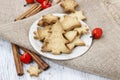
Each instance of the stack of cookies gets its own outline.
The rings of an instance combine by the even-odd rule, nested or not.
[[[34,38],[41,41],[42,43],[43,41],[42,49],[40,49],[44,52],[50,52],[57,55],[63,53],[71,53],[72,50],[77,46],[85,46],[85,43],[80,39],[82,35],[87,34],[89,29],[84,25],[81,24],[78,18],[79,16],[76,15],[76,11],[75,13],[70,14],[63,17],[54,16],[53,14],[44,15],[40,21],[38,22],[38,26],[37,31],[34,32],[35,35]]]

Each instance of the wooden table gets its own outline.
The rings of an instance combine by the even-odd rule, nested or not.
[[[11,46],[10,43],[1,39],[0,40],[0,80],[110,80],[108,79],[107,79],[93,75],[86,73],[81,72],[79,71],[73,70],[63,66],[61,66],[50,61],[46,60],[51,67],[49,70],[45,71],[38,76],[40,77],[30,77],[28,73],[26,72],[27,68],[31,65],[37,65],[34,62],[28,65],[24,65],[24,76],[19,77],[18,75],[17,77],[15,66],[13,57],[12,52]]]

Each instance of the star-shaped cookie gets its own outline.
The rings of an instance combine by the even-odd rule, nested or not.
[[[77,36],[71,43],[67,44],[67,46],[71,51],[74,47],[79,46],[85,46],[85,44],[80,38],[80,36]]]
[[[50,14],[46,15],[43,15],[41,20],[38,22],[38,26],[46,26],[51,25],[57,22],[58,19],[59,21],[59,17],[57,16],[52,15],[54,14]]]
[[[30,66],[27,71],[30,75],[31,76],[37,76],[35,77],[39,76],[39,74],[43,71],[39,69],[38,66]]]
[[[34,32],[34,39],[41,40],[42,41],[47,38],[49,34],[49,30],[51,26],[47,26],[42,29],[39,27],[38,26],[37,31]]]
[[[80,34],[78,35],[87,34],[89,30],[88,26],[87,28],[85,24],[82,24],[82,26],[74,29],[75,30]]]
[[[67,41],[68,39],[70,43],[71,42],[75,39],[77,35],[77,31],[69,31],[64,34],[64,35],[67,39]]]
[[[64,9],[64,12],[75,12],[75,8],[78,6],[77,2],[74,1],[76,0],[64,0],[61,4],[61,5]]]
[[[81,24],[76,17],[73,17],[66,15],[65,14],[64,19],[61,23],[64,30],[67,31],[71,30],[77,27],[81,27]]]
[[[84,16],[82,11],[75,11],[75,12],[70,14],[70,16],[75,17],[76,17],[80,20],[86,20],[86,17]]]

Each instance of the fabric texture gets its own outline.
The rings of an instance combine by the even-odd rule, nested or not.
[[[119,29],[120,23],[120,0],[76,0],[80,6],[76,9],[79,10],[83,10],[83,11],[87,18],[87,20],[85,21],[89,26],[92,29],[98,26],[100,26],[103,30],[104,33],[102,38],[99,40],[94,40],[92,46],[87,53],[81,56],[71,60],[63,61],[59,61],[51,60],[53,61],[60,64],[79,70],[86,72],[92,73],[98,75],[105,77],[110,78],[114,80],[119,80],[120,78],[120,35],[120,27]],[[29,41],[28,36],[29,30],[31,25],[34,21],[38,19],[43,15],[51,13],[62,13],[63,11],[59,4],[47,9],[42,11],[35,15],[29,18],[15,22],[14,21],[15,18],[22,13],[31,6],[23,7],[24,3],[25,4],[24,0],[4,0],[6,1],[1,0],[0,7],[0,37],[2,37],[4,39],[14,43],[18,45],[23,46],[33,51],[35,51],[32,47]]]

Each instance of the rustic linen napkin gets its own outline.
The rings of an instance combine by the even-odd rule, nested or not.
[[[51,60],[53,61],[60,64],[79,70],[87,72],[92,73],[106,77],[110,78],[114,80],[119,80],[120,78],[120,36],[119,37],[120,31],[120,27],[119,29],[120,23],[120,0],[76,0],[80,6],[79,8],[78,6],[78,10],[82,9],[87,17],[87,21],[86,22],[90,27],[92,29],[97,26],[99,26],[102,28],[103,28],[104,35],[103,36],[100,40],[94,40],[93,44],[89,51],[85,54],[84,55],[74,59],[65,61],[59,61]],[[37,14],[31,17],[21,21],[13,22],[13,21],[17,16],[18,15],[25,11],[26,8],[23,8],[24,0],[4,0],[6,1],[1,1],[0,6],[0,35],[2,38],[14,43],[19,44],[17,45],[23,46],[29,49],[34,51],[34,50],[30,44],[28,37],[28,35],[29,29],[32,23],[39,18],[44,14],[53,13],[61,13],[63,12],[62,8],[58,5],[56,5]]]

